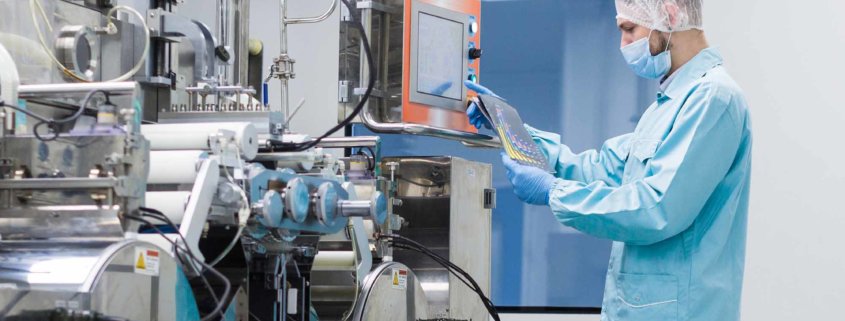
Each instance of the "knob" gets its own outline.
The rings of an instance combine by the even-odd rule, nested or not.
[[[472,74],[468,76],[468,80],[474,83],[478,83],[478,79],[477,75]]]
[[[287,217],[297,223],[303,223],[307,217],[310,201],[309,188],[302,178],[294,178],[288,182],[285,188],[284,200],[285,208]]]
[[[483,54],[483,50],[479,48],[470,48],[469,51],[469,59],[471,59],[472,60],[481,58]]]
[[[320,185],[316,194],[315,200],[315,213],[318,221],[324,225],[326,225],[335,219],[336,215],[338,200],[338,195],[335,186],[330,183],[325,183]]]
[[[231,55],[226,47],[221,45],[214,48],[214,52],[217,57],[222,61],[227,62],[231,59]]]
[[[471,35],[473,35],[477,33],[479,29],[479,26],[477,22],[475,21],[471,21],[469,25],[469,31]]]

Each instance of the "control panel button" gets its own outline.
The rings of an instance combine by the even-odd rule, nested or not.
[[[469,74],[468,80],[474,83],[478,83],[478,78],[475,74],[471,74],[470,76]]]
[[[483,54],[483,50],[479,48],[470,48],[469,51],[469,59],[471,59],[472,60],[481,58]]]

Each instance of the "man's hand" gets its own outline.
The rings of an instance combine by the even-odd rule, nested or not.
[[[493,129],[488,119],[482,113],[479,106],[474,102],[472,102],[467,110],[467,115],[468,115],[470,124],[474,125],[477,129],[481,129],[483,127],[489,129]],[[498,97],[497,95],[490,90],[472,81],[466,80],[464,83],[467,88],[474,91],[479,94],[490,95]]]
[[[507,176],[514,188],[514,192],[520,200],[533,205],[548,205],[550,192],[554,186],[556,178],[551,174],[544,171],[538,168],[519,164],[511,159],[507,154],[502,153],[502,160],[507,170]]]

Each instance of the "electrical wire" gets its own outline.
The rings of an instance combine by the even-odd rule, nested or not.
[[[242,199],[242,206],[238,213],[239,224],[237,232],[231,241],[227,246],[215,259],[210,262],[210,266],[215,266],[226,257],[239,241],[247,224],[250,213],[249,200],[243,187],[235,181],[233,177],[229,171],[227,166],[223,166],[223,170],[230,183],[238,187],[238,191]],[[240,153],[241,148],[236,143],[235,156],[238,165],[242,164]],[[230,143],[222,138],[219,141],[223,147],[224,153],[228,150],[227,145]],[[225,159],[225,154],[220,156]]]
[[[229,295],[231,291],[231,283],[224,275],[203,261],[198,259],[188,247],[183,236],[176,229],[176,232],[185,244],[184,248],[180,247],[177,243],[171,240],[156,226],[149,221],[132,215],[127,215],[128,218],[145,223],[150,226],[167,241],[173,245],[176,256],[180,250],[187,254],[194,261],[213,274],[224,283],[224,289],[222,297],[223,300],[219,300],[206,278],[204,277],[202,272],[198,273],[208,289],[216,303],[216,308],[200,321],[211,321],[218,313],[221,317],[225,317],[223,314],[223,309],[225,306],[225,300]],[[175,229],[175,225],[165,216],[161,214],[163,218],[167,220],[169,225]]]
[[[189,249],[180,247],[177,243],[171,240],[156,226],[149,221],[133,215],[126,215],[127,218],[144,223],[152,228],[174,247],[174,254],[184,266],[190,266],[193,270],[197,271],[199,278],[203,281],[204,285],[211,295],[215,303],[219,306],[221,306],[221,302],[208,281],[202,272],[197,270],[194,265],[188,262],[185,262],[179,254],[180,250],[188,254],[190,258],[196,262],[200,262]],[[155,219],[162,220],[161,218],[153,217]],[[222,310],[219,315],[223,316]],[[215,314],[209,314],[210,316]]]
[[[141,217],[129,214],[126,215],[127,218],[141,222],[151,227],[166,240],[174,246],[174,250],[178,257],[178,251],[180,250],[187,254],[193,261],[200,265],[206,270],[222,281],[224,285],[224,290],[221,297],[223,299],[218,301],[217,305],[214,310],[200,320],[203,321],[210,321],[218,314],[222,316],[222,312],[225,305],[225,299],[231,294],[231,283],[226,276],[208,264],[203,261],[198,259],[188,247],[187,242],[184,237],[179,231],[175,224],[161,212],[153,209],[141,207],[140,209],[142,213],[157,219],[165,221],[170,227],[175,229],[176,233],[185,245],[184,249],[179,244],[167,237],[165,233],[160,230],[155,224]],[[209,290],[215,298],[216,296],[213,290],[209,288]]]
[[[472,277],[465,271],[447,259],[435,253],[423,245],[411,239],[399,235],[391,234],[386,235],[380,235],[378,239],[389,239],[394,247],[402,249],[412,250],[425,255],[444,267],[469,288],[478,295],[488,312],[495,321],[501,321],[494,303],[484,294],[482,289]]]
[[[220,300],[216,294],[202,271],[198,270],[195,265],[184,261],[184,258],[177,252],[182,248],[174,248],[175,255],[184,266],[189,266],[199,277],[210,294],[215,304],[220,305]],[[177,235],[186,246],[187,242],[174,223],[164,214],[156,210],[142,207],[140,209],[142,214],[165,223],[177,232]],[[196,258],[191,251],[184,250],[192,260],[196,260]],[[155,229],[158,230],[155,226],[151,226]],[[171,242],[175,246],[175,244]]]
[[[7,105],[4,101],[0,101],[0,105],[23,113],[40,121],[33,126],[33,133],[38,140],[42,141],[55,141],[59,136],[57,125],[65,124],[79,119],[84,113],[91,100],[95,94],[100,93],[104,95],[106,100],[105,103],[110,105],[109,94],[103,90],[92,90],[86,94],[75,113],[70,116],[60,119],[54,119],[45,117],[23,108],[13,105]],[[38,128],[45,125],[52,131],[53,135],[52,137],[46,138],[39,134]]]
[[[281,151],[305,151],[318,145],[321,141],[347,126],[357,117],[366,105],[376,84],[376,79],[377,71],[373,54],[369,39],[355,7],[350,4],[348,0],[341,0],[348,9],[355,28],[359,30],[364,49],[368,62],[370,79],[366,90],[360,101],[351,114],[342,121],[325,133],[316,139],[309,142],[289,145],[279,141],[269,140],[271,146],[275,151],[275,145],[279,145]]]
[[[178,231],[178,229],[174,223],[164,214],[156,210],[147,208],[141,207],[142,215],[150,216],[154,219],[165,223],[176,231],[178,236],[185,245],[187,242],[183,236]],[[201,271],[197,269],[195,265],[185,261],[181,255],[175,255],[184,266],[190,267],[198,276],[210,294],[215,304],[220,304],[220,300],[205,276]],[[178,248],[173,250],[178,254]],[[185,252],[192,256],[193,253],[189,252]]]
[[[129,12],[139,19],[144,31],[144,37],[145,41],[144,48],[139,59],[133,67],[126,73],[118,77],[104,82],[118,82],[127,80],[138,72],[143,66],[148,56],[151,43],[150,36],[150,30],[143,15],[135,9],[128,6],[119,5],[113,7],[106,13],[107,19],[107,24],[105,29],[110,33],[118,31],[113,21],[112,15],[119,11]],[[41,3],[37,0],[30,0],[30,10],[32,22],[38,37],[40,43],[45,52],[64,74],[73,79],[82,82],[91,82],[89,80],[66,67],[54,54],[48,45],[38,20],[38,16],[37,11],[40,12],[41,17],[50,32],[52,32],[53,28]]]

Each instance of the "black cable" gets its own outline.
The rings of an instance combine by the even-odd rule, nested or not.
[[[459,268],[453,268],[453,264],[447,260],[429,251],[423,248],[419,248],[400,243],[396,244],[396,248],[412,250],[428,256],[438,263],[447,268],[447,270],[478,295],[488,312],[497,320],[497,313],[491,300],[484,295],[483,291],[469,274]]]
[[[226,287],[224,291],[224,298],[227,296],[231,286],[229,282],[222,273],[212,268],[202,261],[196,258],[192,251],[187,246],[187,242],[185,248],[181,248],[178,244],[168,238],[163,231],[149,221],[133,215],[127,215],[128,218],[147,224],[170,243],[174,246],[174,251],[176,256],[179,257],[179,252],[180,250],[188,254],[191,259],[199,264],[204,268],[208,270],[217,277],[221,279]],[[222,309],[225,302],[222,302],[218,299],[211,286],[201,271],[199,273],[202,280],[214,299],[217,307],[202,320],[205,321],[210,320],[217,314],[224,318]],[[183,238],[177,229],[177,233],[180,237],[184,242],[184,236]]]
[[[203,261],[196,258],[192,251],[187,247],[187,243],[185,243],[185,248],[181,248],[177,243],[171,240],[156,226],[149,221],[133,215],[126,215],[126,217],[146,224],[151,227],[166,240],[174,246],[174,252],[178,257],[178,251],[180,250],[188,254],[191,259],[213,274],[224,283],[224,287],[223,298],[225,299],[229,294],[231,290],[231,284],[227,278],[221,273]],[[223,314],[223,310],[225,302],[216,299],[216,295],[205,277],[201,276],[212,296],[214,295],[217,305],[213,311],[200,320],[205,321],[211,321],[218,313],[221,317],[225,317]],[[184,242],[184,237],[177,231],[177,233]],[[198,273],[202,276],[202,271]]]
[[[400,243],[394,243],[395,248],[411,250],[421,253],[428,256],[441,265],[448,268],[447,270],[471,290],[477,294],[485,307],[495,320],[498,315],[495,306],[489,298],[488,299],[476,282],[465,272],[463,270],[457,271],[449,267],[451,263],[439,256],[428,253],[422,249]]]
[[[397,240],[400,242],[398,247],[413,250],[419,252],[428,256],[448,269],[451,273],[457,277],[472,290],[478,294],[485,306],[491,314],[496,316],[495,307],[490,299],[486,297],[480,287],[469,274],[456,265],[417,242],[399,235],[389,235],[388,238],[392,238],[393,243],[396,244]],[[460,274],[466,277],[466,281],[459,276],[456,274]],[[473,285],[468,284],[468,280]]]
[[[109,95],[106,91],[97,89],[88,92],[81,102],[77,111],[70,116],[60,119],[55,119],[44,117],[28,110],[14,105],[7,105],[3,101],[1,106],[4,106],[20,112],[21,112],[40,121],[33,126],[33,133],[35,137],[41,141],[55,141],[59,136],[58,125],[65,124],[76,120],[82,116],[88,105],[95,94],[101,93],[105,96],[107,104],[110,104]],[[46,125],[49,130],[53,132],[53,136],[48,138],[41,136],[38,131],[38,128]]]
[[[483,291],[471,275],[447,259],[434,252],[423,245],[413,240],[399,235],[392,234],[390,235],[381,235],[378,239],[390,239],[396,248],[412,250],[428,256],[433,260],[447,269],[450,273],[454,275],[469,288],[476,293],[494,320],[499,321],[500,318],[494,304],[483,292]]]
[[[350,115],[341,122],[316,139],[305,143],[293,144],[292,147],[280,142],[271,140],[267,141],[272,145],[281,144],[281,151],[304,151],[316,146],[324,139],[349,125],[361,112],[367,103],[376,84],[377,71],[374,58],[371,49],[371,45],[363,25],[358,16],[357,11],[347,0],[341,0],[348,9],[355,28],[359,30],[365,53],[367,58],[370,71],[369,83],[365,92],[358,104]]]
[[[161,231],[158,227],[151,222],[141,217],[127,214],[126,217],[146,224],[151,227],[166,240],[174,246],[174,251],[181,250],[186,253],[194,261],[210,272],[222,281],[224,285],[224,289],[222,297],[223,300],[218,301],[217,305],[214,310],[200,320],[203,321],[209,321],[219,314],[222,316],[225,300],[229,295],[231,291],[231,283],[228,278],[217,270],[203,261],[198,259],[190,249],[184,237],[172,221],[159,211],[152,209],[142,207],[141,211],[149,214],[153,214],[154,219],[163,218],[166,223],[176,230],[176,233],[185,244],[184,250],[174,241],[167,237],[165,233]],[[210,290],[212,295],[216,295]]]
[[[187,242],[183,235],[179,232],[178,227],[166,215],[159,211],[154,209],[143,207],[138,208],[142,211],[142,215],[145,214],[165,223],[177,232],[178,236],[187,247]],[[202,271],[197,271],[198,275],[204,286],[208,291],[212,298],[215,304],[220,305],[222,301],[218,297],[210,283]],[[191,263],[186,263],[181,256],[177,255],[177,256],[184,267]],[[186,252],[195,260],[196,259],[191,250]],[[196,271],[193,264],[189,265]],[[221,311],[221,317],[223,316]]]
[[[165,223],[177,232],[177,234],[184,244],[188,243],[184,237],[179,231],[177,226],[166,215],[159,211],[154,209],[144,207],[140,207],[139,210],[144,214]],[[214,291],[210,283],[201,271],[197,271],[199,277],[210,294],[215,304],[220,305],[220,300]],[[183,265],[184,266],[189,266],[190,263],[183,260],[182,256],[176,256]],[[192,250],[186,253],[193,257]],[[192,269],[195,266],[191,265]]]

